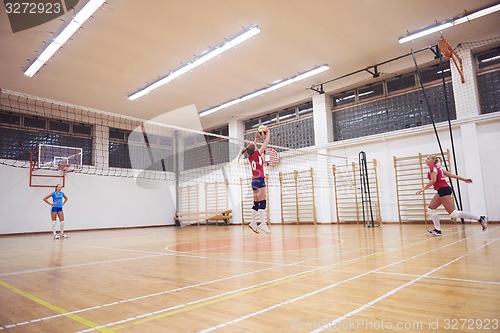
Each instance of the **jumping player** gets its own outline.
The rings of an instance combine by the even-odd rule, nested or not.
[[[437,192],[431,201],[428,207],[428,212],[430,215],[434,225],[434,229],[427,232],[440,237],[442,234],[438,213],[436,209],[442,204],[453,219],[460,218],[476,220],[481,224],[483,231],[487,229],[488,220],[486,216],[478,216],[468,212],[456,210],[452,196],[452,189],[444,178],[444,176],[461,180],[467,183],[472,183],[472,179],[458,176],[440,168],[439,164],[441,159],[438,157],[429,155],[426,159],[426,163],[429,168],[428,176],[429,182],[420,190],[416,194],[420,194],[432,186]]]
[[[55,191],[49,194],[45,197],[43,199],[44,202],[51,206],[51,214],[53,237],[54,239],[67,238],[67,236],[64,232],[64,218],[63,205],[68,201],[68,197],[62,192],[62,186],[59,184],[55,186]],[[56,231],[56,221],[59,217],[60,225],[60,237]],[[50,198],[52,198],[52,202],[47,201]]]
[[[248,226],[256,233],[260,233],[257,228],[256,219],[257,214],[259,214],[260,223],[258,227],[260,229],[267,233],[271,233],[265,220],[266,198],[266,189],[264,169],[264,159],[263,154],[270,140],[270,132],[268,128],[263,143],[259,150],[257,147],[257,141],[261,136],[257,130],[254,142],[249,144],[247,147],[242,150],[240,154],[247,153],[252,172],[252,184],[254,204],[252,208],[252,221]]]

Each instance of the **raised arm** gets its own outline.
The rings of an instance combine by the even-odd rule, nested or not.
[[[270,129],[268,129],[263,143],[259,150],[259,153],[262,155],[267,147],[268,143],[269,145],[270,137]],[[258,133],[257,135],[259,135]]]

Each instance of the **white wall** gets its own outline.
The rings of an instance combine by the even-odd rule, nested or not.
[[[175,198],[172,187],[165,181],[143,181],[138,184],[135,178],[126,178],[70,173],[66,177],[66,185],[63,191],[70,199],[64,207],[67,230],[147,226],[173,224],[173,217],[175,213]],[[17,168],[0,165],[1,198],[0,203],[0,234],[36,232],[42,232],[51,230],[50,207],[41,200],[54,189],[50,188],[43,188],[29,187],[29,168]]]
[[[173,224],[173,217],[175,213],[175,186],[167,181],[138,180],[130,178],[69,173],[66,178],[65,192],[69,198],[65,211],[68,230],[148,226]],[[497,170],[500,165],[500,113],[494,113],[452,122],[459,175],[473,178],[474,184],[460,183],[464,209],[477,214],[486,214],[494,221],[500,221],[500,178]],[[431,125],[328,144],[321,149],[332,155],[344,156],[356,162],[360,151],[365,151],[368,160],[377,159],[381,212],[383,222],[398,222],[398,217],[393,156],[400,157],[439,152],[439,148]],[[41,199],[53,189],[29,187],[29,169],[0,165],[1,198],[0,203],[0,234],[42,232],[51,230],[49,208]],[[322,211],[317,214],[319,223],[336,221],[334,194],[332,189],[326,190],[323,182],[316,192],[316,204]],[[241,223],[241,198],[239,185],[232,184],[229,196],[229,204],[233,211],[233,223]],[[272,223],[281,223],[279,187],[270,187],[270,217]],[[441,123],[437,125],[443,149],[451,149],[447,124]],[[226,167],[226,172],[237,176],[248,174],[242,163]],[[324,175],[315,178],[315,182],[331,181]],[[298,165],[292,164],[281,167],[295,169]],[[485,211],[474,211],[483,204]],[[475,149],[478,154],[466,155]],[[476,131],[469,130],[472,123]],[[307,165],[307,159],[299,168]]]
[[[493,114],[477,116],[466,120],[452,122],[453,133],[457,163],[458,174],[474,179],[474,184],[459,183],[462,197],[463,209],[480,215],[487,214],[491,220],[500,221],[500,179],[496,171],[500,163],[500,114]],[[365,151],[368,160],[377,159],[381,212],[383,222],[395,222],[399,220],[398,215],[393,156],[399,157],[419,155],[418,153],[428,154],[439,152],[439,147],[432,126],[426,126],[366,137],[331,144],[330,154],[343,154],[348,157],[356,159],[360,151]],[[447,123],[439,123],[437,127],[443,150],[452,150]],[[474,123],[477,128],[476,134],[468,132],[469,136],[463,139],[461,128],[469,126]],[[336,221],[334,202],[332,199],[332,213],[329,221]],[[481,199],[484,208],[479,210],[473,209],[482,206],[476,202]],[[478,154],[466,154],[475,148]],[[453,164],[451,171],[455,174],[455,168]],[[475,143],[475,147],[469,147],[470,143]],[[317,195],[327,195],[320,191]],[[474,159],[475,163],[470,163],[470,159]]]

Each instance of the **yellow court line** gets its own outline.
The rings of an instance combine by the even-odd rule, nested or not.
[[[206,306],[213,304],[219,303],[226,300],[273,287],[274,286],[289,282],[299,278],[305,277],[317,274],[323,271],[348,265],[358,261],[372,259],[388,252],[404,249],[419,245],[433,239],[434,238],[429,238],[429,239],[410,244],[411,245],[396,248],[365,256],[361,258],[357,258],[351,261],[329,267],[324,268],[292,277],[265,285],[238,292],[234,294],[223,296],[210,300],[204,301],[199,303],[184,307],[146,318],[135,320],[129,323],[115,327],[115,331],[125,328],[142,324],[151,321],[181,313],[186,312]]]
[[[31,294],[15,287],[4,281],[0,280],[0,285],[13,292],[24,297],[41,305],[53,311],[71,319],[90,328],[92,328],[104,333],[114,333],[115,331],[107,328],[97,329],[100,325],[82,317],[74,314],[68,314],[68,311],[60,307]]]

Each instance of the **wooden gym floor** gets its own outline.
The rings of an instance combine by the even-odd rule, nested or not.
[[[374,229],[356,225],[271,225],[272,234],[255,234],[246,226],[215,226],[163,227],[117,230],[68,232],[69,239],[53,240],[49,234],[0,236],[0,332],[121,332],[322,332],[500,332],[500,225],[491,224],[486,232],[477,224],[444,225],[442,238],[426,233],[427,225],[385,224]]]

